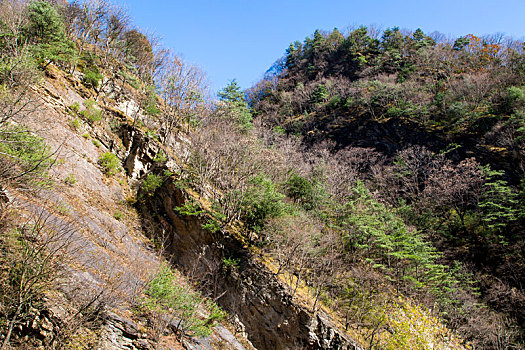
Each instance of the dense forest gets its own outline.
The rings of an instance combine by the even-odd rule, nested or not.
[[[498,327],[517,325],[515,339],[522,339],[524,299],[523,284],[525,169],[524,64],[523,43],[500,35],[480,37],[470,34],[451,41],[438,33],[428,37],[420,30],[409,32],[393,28],[380,32],[361,27],[343,35],[336,28],[331,32],[316,32],[302,42],[293,42],[263,80],[248,92],[248,100],[259,123],[275,132],[298,137],[304,154],[314,155],[330,164],[324,173],[310,160],[311,170],[295,174],[313,189],[321,187],[332,194],[327,197],[339,206],[313,209],[330,227],[339,230],[353,261],[367,262],[400,289],[431,307],[436,307],[453,329],[459,330],[466,337],[483,337],[481,348],[489,348],[502,340],[488,340]],[[497,312],[490,316],[483,303]],[[349,187],[340,187],[345,178]]]
[[[118,142],[108,146],[95,162],[107,181],[129,189],[128,210],[143,210],[170,183],[185,194],[185,204],[172,208],[180,219],[198,218],[209,237],[235,237],[250,252],[240,256],[226,255],[210,277],[182,269],[191,286],[203,293],[189,292],[172,268],[165,267],[141,286],[130,307],[140,317],[149,317],[158,344],[165,331],[164,319],[172,312],[185,321],[175,328],[178,339],[207,336],[220,319],[233,318],[217,307],[224,295],[213,282],[223,275],[241,273],[247,258],[263,262],[285,286],[293,299],[311,311],[328,313],[354,339],[367,349],[522,349],[525,343],[525,75],[524,43],[498,35],[483,37],[468,35],[452,40],[438,34],[360,27],[347,33],[315,31],[314,36],[293,43],[258,84],[244,92],[235,81],[219,92],[217,101],[209,99],[204,73],[163,47],[157,38],[134,27],[125,11],[107,1],[93,0],[84,2],[8,0],[0,2],[0,197],[1,201],[0,252],[0,326],[2,349],[25,342],[20,338],[35,309],[44,308],[44,296],[68,270],[64,237],[71,233],[49,230],[35,218],[20,221],[21,212],[9,198],[13,192],[35,197],[57,185],[51,171],[59,163],[58,150],[51,149],[29,121],[44,102],[37,92],[45,80],[64,76],[86,99],[64,107],[71,131],[88,140],[98,128],[117,134],[124,127],[152,140],[160,150],[146,173],[123,175]],[[90,298],[81,308],[85,316],[56,333],[49,348],[68,348],[80,323],[94,330],[103,305]],[[166,237],[156,236],[150,244],[164,254]],[[83,349],[95,344],[95,331],[76,345]],[[74,187],[81,170],[59,181]],[[113,213],[113,220],[122,221],[124,209]],[[68,210],[45,207],[65,216]],[[156,231],[154,223],[143,230]],[[100,141],[91,140],[98,150]]]

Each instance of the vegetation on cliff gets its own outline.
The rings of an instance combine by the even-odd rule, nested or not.
[[[172,209],[179,218],[195,217],[209,237],[233,237],[250,252],[241,258],[262,260],[287,289],[293,300],[313,313],[326,312],[350,335],[369,349],[422,349],[435,348],[518,349],[524,345],[524,292],[525,164],[525,88],[522,43],[499,37],[466,36],[451,41],[439,35],[427,36],[420,30],[410,33],[394,28],[378,33],[362,27],[348,33],[316,31],[312,37],[292,44],[263,80],[245,94],[235,81],[222,90],[216,103],[208,102],[203,72],[163,48],[156,39],[134,28],[123,10],[105,1],[70,2],[9,0],[0,2],[0,194],[2,219],[0,268],[2,349],[8,347],[42,305],[47,287],[52,288],[66,265],[65,245],[72,231],[39,224],[39,219],[10,208],[12,193],[53,187],[48,168],[60,158],[25,122],[41,105],[40,82],[58,78],[58,85],[71,84],[82,99],[61,107],[72,132],[81,135],[91,143],[97,158],[87,159],[103,175],[100,180],[126,188],[128,179],[137,178],[139,189],[120,201],[119,209],[111,208],[110,220],[123,221],[134,212],[125,203],[141,205],[155,197],[167,183],[175,183],[187,200]],[[162,268],[137,292],[130,293],[136,316],[146,318],[157,345],[169,326],[179,338],[208,335],[224,314],[213,302],[188,289],[189,284],[200,286],[203,293],[220,302],[211,285],[217,276],[194,277],[181,288],[184,279],[168,268]],[[148,139],[158,147],[143,168],[127,162],[132,151],[120,145],[140,139]],[[103,307],[96,295],[81,306],[87,337],[96,343],[96,318]],[[84,346],[75,329],[64,327],[48,346]],[[244,262],[235,256],[224,256],[220,271],[234,274]],[[68,217],[71,206],[53,202],[44,212],[58,218]],[[63,182],[69,187],[77,186],[77,174],[69,173]],[[167,237],[152,237],[152,244],[163,251]],[[15,214],[28,219],[17,223]],[[131,132],[117,139],[124,129]]]
[[[291,44],[284,57],[277,61],[264,79],[247,93],[257,123],[299,138],[306,154],[318,154],[321,148],[325,157],[345,166],[343,171],[329,165],[330,172],[336,172],[339,179],[349,176],[350,191],[335,191],[340,208],[332,207],[320,217],[337,218],[329,222],[330,227],[339,229],[353,261],[367,261],[374,270],[383,274],[399,289],[438,311],[452,328],[481,348],[510,347],[519,348],[523,338],[523,285],[524,171],[525,129],[522,100],[524,59],[522,42],[496,35],[483,37],[469,35],[451,40],[439,34],[426,35],[420,30],[409,32],[393,28],[381,32],[361,26],[343,36],[337,29],[331,32],[316,31],[313,36]],[[330,187],[330,182],[319,177],[317,169],[306,177],[312,183]],[[479,303],[485,303],[501,313],[489,317]]]
[[[131,317],[144,323],[143,338],[136,329],[131,335],[131,340],[151,344],[166,344],[166,332],[172,322],[178,325],[169,332],[176,334],[179,346],[182,338],[209,336],[225,314],[210,300],[193,291],[191,283],[178,277],[167,267],[155,274],[151,253],[139,246],[133,236],[140,225],[133,208],[126,204],[124,196],[129,187],[122,171],[123,145],[116,133],[128,127],[153,139],[170,137],[173,113],[146,123],[159,114],[162,103],[155,93],[154,81],[155,65],[164,62],[164,96],[172,95],[170,102],[184,105],[185,121],[190,120],[192,108],[201,108],[202,101],[197,90],[186,97],[192,87],[180,88],[191,71],[193,87],[202,84],[202,75],[198,69],[185,65],[175,56],[167,57],[167,50],[153,48],[153,40],[130,26],[126,13],[116,6],[106,1],[66,2],[13,0],[0,2],[0,296],[0,347],[4,349],[19,348],[88,349],[108,346],[103,339],[110,312],[117,307],[139,310]],[[115,251],[118,241],[111,239],[119,225],[127,230],[119,241],[127,243]],[[124,267],[128,258],[135,264],[147,261],[143,266],[135,266],[131,274]],[[115,108],[116,100],[124,102],[127,115]],[[166,157],[160,152],[152,162],[166,162]],[[59,128],[50,133],[56,122],[62,122]],[[62,175],[62,168],[71,167],[67,174]],[[107,191],[106,183],[113,188],[112,193]],[[90,185],[99,187],[90,193]],[[135,256],[117,256],[128,253]]]

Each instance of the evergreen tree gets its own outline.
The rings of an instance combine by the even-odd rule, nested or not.
[[[233,119],[241,131],[246,132],[253,128],[253,122],[252,114],[245,99],[244,93],[235,79],[231,81],[231,83],[218,93],[219,98],[225,104],[227,115]]]
[[[73,42],[67,38],[64,25],[62,19],[54,7],[46,1],[38,1],[30,3],[27,7],[29,23],[26,29],[26,35],[30,42],[34,43],[33,52],[36,58],[43,62],[48,59],[46,66],[53,62],[63,61],[68,62],[73,60],[75,56],[75,46]]]

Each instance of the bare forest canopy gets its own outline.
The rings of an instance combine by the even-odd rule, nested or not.
[[[53,163],[53,151],[24,122],[41,102],[33,92],[48,77],[59,71],[72,79],[79,78],[89,99],[66,110],[75,117],[70,128],[117,123],[104,107],[127,103],[124,111],[129,125],[153,140],[163,149],[152,161],[151,171],[140,176],[134,204],[142,208],[171,182],[185,194],[185,204],[172,208],[180,218],[198,218],[207,234],[235,237],[249,248],[250,255],[224,257],[219,272],[233,274],[247,264],[241,259],[261,259],[286,286],[294,300],[302,300],[312,312],[326,311],[347,332],[369,349],[426,349],[436,346],[482,349],[521,349],[525,343],[525,57],[522,42],[498,36],[480,37],[471,34],[454,40],[391,28],[380,32],[363,26],[347,33],[315,31],[312,37],[292,43],[263,79],[245,93],[234,81],[219,93],[219,101],[210,101],[203,71],[172,54],[153,36],[140,31],[121,8],[103,0],[75,1],[0,1],[0,195],[7,196],[8,189],[41,188]],[[24,286],[9,262],[20,258],[31,244],[26,235],[8,235],[16,225],[5,216],[2,238],[1,291],[3,295],[0,327],[6,349],[11,334],[46,288],[47,280],[38,275],[38,283]],[[178,310],[181,291],[172,272],[163,269],[145,292],[148,305]],[[121,160],[110,151],[101,155],[98,164],[109,179],[121,171]],[[211,318],[198,321],[193,307],[191,317],[205,335],[223,313],[210,302]],[[199,279],[203,294],[220,301],[208,285]],[[170,161],[180,163],[177,172],[167,168]],[[36,267],[45,256],[32,258]]]

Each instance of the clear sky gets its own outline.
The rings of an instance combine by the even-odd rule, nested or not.
[[[248,88],[258,81],[275,60],[282,56],[290,43],[296,40],[303,40],[317,29],[330,30],[336,27],[342,31],[353,25],[376,25],[384,29],[395,26],[413,30],[420,28],[426,33],[437,31],[455,37],[472,33],[477,35],[503,33],[518,38],[525,36],[525,0],[442,0],[438,1],[414,0],[324,0],[125,0],[119,2],[127,7],[138,27],[161,36],[165,45],[191,62],[198,65],[207,73],[212,90],[219,90],[235,77],[243,88]]]

